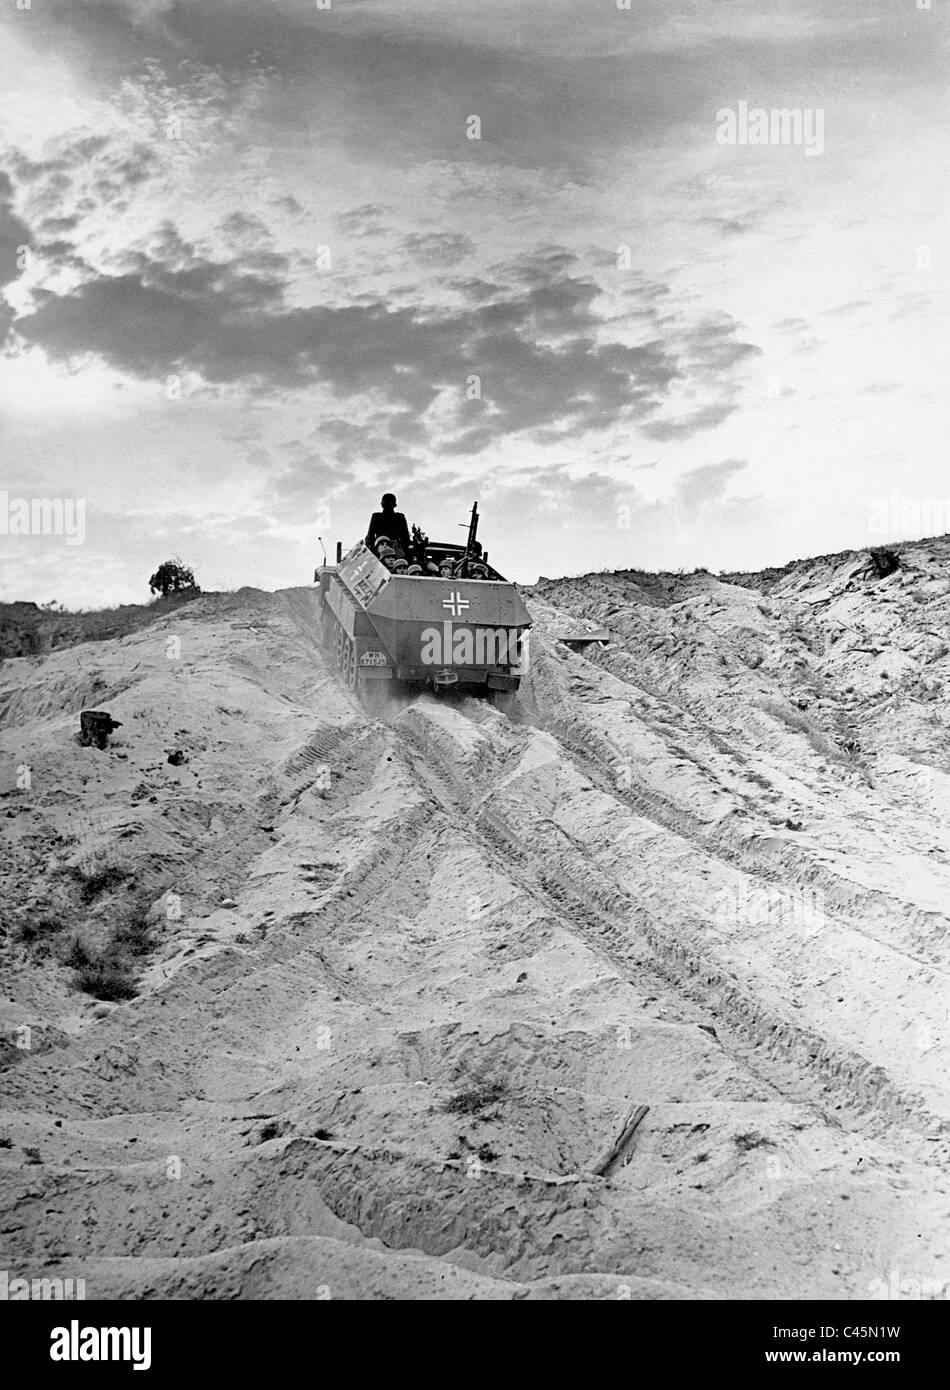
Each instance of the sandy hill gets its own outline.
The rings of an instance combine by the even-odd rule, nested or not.
[[[85,642],[121,638],[152,624],[193,600],[196,590],[173,592],[148,604],[129,604],[110,609],[71,612],[53,606],[21,601],[0,603],[0,659],[47,653]]]
[[[88,1297],[641,1298],[865,1298],[895,1269],[908,1287],[941,1292],[950,1278],[948,927],[950,920],[949,539],[902,546],[899,568],[882,579],[865,552],[826,557],[756,576],[604,574],[540,583],[525,594],[536,620],[519,715],[511,720],[481,701],[404,700],[372,719],[343,688],[319,644],[314,590],[205,596],[118,637],[5,661],[0,669],[0,823],[4,830],[0,999],[2,1260],[10,1275],[85,1277]],[[78,711],[105,708],[122,723],[107,751],[77,745]],[[650,1110],[607,1177],[592,1171],[637,1105]],[[607,644],[559,638],[607,628]]]

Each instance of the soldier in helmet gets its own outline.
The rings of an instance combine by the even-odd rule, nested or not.
[[[381,511],[374,512],[371,518],[365,541],[367,547],[373,550],[379,538],[384,536],[395,546],[396,550],[404,555],[409,554],[411,547],[409,528],[405,515],[396,510],[396,496],[387,492],[381,499]]]

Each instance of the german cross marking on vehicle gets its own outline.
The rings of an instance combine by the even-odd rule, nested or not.
[[[443,608],[450,609],[453,617],[459,617],[463,611],[470,607],[470,601],[464,600],[458,592],[454,592],[446,599],[442,603]]]

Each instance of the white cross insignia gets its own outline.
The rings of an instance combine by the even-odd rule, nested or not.
[[[447,599],[443,600],[442,606],[451,610],[453,617],[459,617],[463,611],[469,608],[470,604],[469,600],[464,600],[458,592],[453,592]]]

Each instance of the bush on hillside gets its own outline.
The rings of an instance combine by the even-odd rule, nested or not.
[[[171,592],[177,593],[184,590],[200,591],[191,568],[184,565],[180,558],[172,558],[162,563],[148,581],[151,593],[160,593],[163,598]]]

